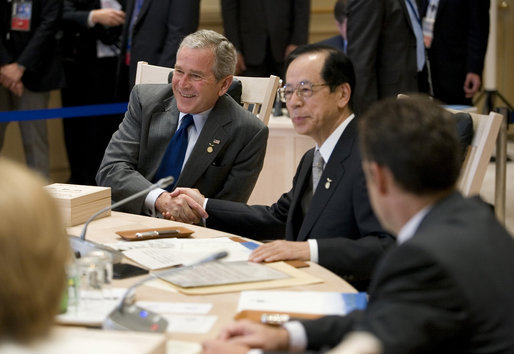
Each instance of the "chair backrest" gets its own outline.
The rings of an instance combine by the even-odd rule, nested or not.
[[[250,110],[266,124],[268,124],[279,83],[279,77],[270,74],[270,77],[252,77],[234,76],[242,82],[242,89],[241,102],[244,108]],[[151,65],[146,62],[138,61],[135,82],[136,84],[149,83],[168,83],[168,75],[174,69],[166,67]]]
[[[458,184],[458,188],[463,194],[467,196],[479,194],[492,153],[500,128],[503,117],[499,113],[492,112],[488,115],[470,113],[473,120],[474,133],[472,142],[468,149],[461,171],[461,175]]]

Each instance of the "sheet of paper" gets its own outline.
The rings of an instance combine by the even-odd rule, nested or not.
[[[166,354],[198,354],[202,353],[202,346],[200,343],[183,341],[173,340],[169,340],[166,344]]]
[[[227,252],[228,256],[223,259],[224,262],[247,260],[251,250],[238,242],[234,242],[225,236],[221,238],[203,239],[168,239],[152,240],[133,242],[123,242],[107,244],[109,246],[122,251],[125,256],[145,267],[152,270],[165,268],[175,266],[181,264],[191,264],[208,256],[216,252],[223,251]]]
[[[158,277],[184,288],[229,284],[253,282],[267,280],[284,279],[290,276],[265,265],[246,261],[238,261],[236,262],[213,262],[201,264],[190,268],[185,268],[181,271],[168,275]]]
[[[93,326],[100,326],[107,316],[115,307],[119,305],[120,301],[126,290],[121,288],[112,288],[110,289],[103,289],[99,292],[95,291],[89,291],[81,290],[78,304],[75,306],[69,306],[66,313],[60,314],[56,316],[57,323],[70,324],[79,324]]]
[[[343,315],[354,309],[359,301],[365,298],[365,294],[361,293],[353,294],[344,294],[336,292],[287,291],[241,291],[237,312],[245,310],[266,311],[293,313],[301,313],[327,315],[331,314],[336,315]]]
[[[172,315],[166,314],[162,316],[168,321],[167,332],[174,333],[191,333],[204,334],[209,332],[216,321],[219,317],[208,315],[209,316],[193,315]]]
[[[210,303],[198,303],[176,302],[164,302],[142,301],[138,301],[137,304],[142,307],[146,309],[157,313],[178,314],[207,314],[211,310],[213,305]]]

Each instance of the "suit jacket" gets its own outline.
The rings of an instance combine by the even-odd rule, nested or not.
[[[208,197],[239,201],[246,201],[249,197],[262,167],[269,129],[255,116],[241,107],[227,95],[220,97],[210,113],[194,147],[175,186],[197,188]],[[170,84],[144,84],[135,86],[132,91],[127,112],[119,129],[113,136],[106,150],[105,155],[96,178],[98,184],[112,187],[112,200],[120,200],[150,186],[171,138],[177,127],[179,114]],[[144,196],[124,205],[120,210],[135,213],[144,213]],[[208,146],[213,146],[213,151],[208,153]]]
[[[77,0],[64,0],[64,9],[62,18],[63,30],[62,46],[63,52],[63,56],[67,61],[76,63],[79,65],[87,65],[91,61],[96,61],[97,57],[97,40],[101,41],[105,44],[119,46],[119,42],[121,37],[122,26],[110,27],[106,27],[100,24],[95,24],[91,29],[88,25],[88,18],[89,14],[92,10],[101,9],[101,4],[100,0],[89,1]],[[125,0],[117,0],[124,11]]]
[[[269,42],[273,56],[276,62],[284,62],[284,56],[287,45],[292,44],[300,45],[307,43],[310,11],[310,0],[304,0],[262,0],[258,1],[250,0],[221,0],[222,13],[225,35],[243,55],[247,64],[256,65],[263,63]]]
[[[354,66],[356,77],[356,84],[354,88],[354,102],[356,112],[361,113],[372,103],[384,97],[395,96],[400,93],[418,92],[418,82],[416,48],[416,41],[405,0],[350,0],[348,6],[347,40],[348,40],[347,54]]]
[[[514,327],[514,240],[498,222],[488,206],[476,199],[465,199],[459,193],[455,192],[435,205],[428,213],[411,239],[394,248],[383,258],[377,267],[370,288],[369,304],[365,311],[354,312],[344,317],[332,316],[303,324],[307,331],[309,347],[313,348],[337,344],[349,330],[362,330],[370,332],[381,340],[384,346],[384,354],[422,353],[514,353],[514,337],[511,332]]]
[[[393,242],[392,238],[383,231],[371,208],[361,164],[360,152],[357,140],[357,123],[355,118],[345,129],[324,169],[316,192],[313,196],[307,214],[303,218],[302,201],[305,190],[309,188],[312,174],[313,149],[309,150],[303,157],[295,175],[292,189],[271,206],[249,206],[245,204],[209,199],[206,209],[209,215],[206,226],[256,239],[284,238],[291,241],[303,241],[317,238],[320,264],[335,272],[354,284],[365,287],[376,262],[386,247]]]
[[[181,41],[185,36],[196,31],[199,21],[200,0],[145,0],[142,6],[137,19],[134,24],[132,37],[131,58],[129,73],[130,88],[134,85],[137,61],[145,61],[149,64],[170,67],[174,67],[176,60],[176,54]],[[127,6],[126,17],[122,40],[122,52],[119,65],[125,65],[126,46],[129,33],[129,24],[134,10],[134,0],[127,0]]]
[[[463,88],[466,74],[470,73],[482,74],[487,46],[489,30],[489,14],[490,0],[440,0],[434,25],[434,35],[431,47],[428,51],[428,55],[430,62],[435,97],[448,104],[471,104],[471,99],[465,99]]]
[[[13,1],[0,1],[0,66],[16,62],[23,65],[26,69],[22,77],[23,84],[30,90],[38,92],[48,91],[64,87],[64,77],[58,52],[57,33],[62,12],[63,0],[32,0],[32,13],[30,21],[30,30],[26,31],[11,30],[11,10]]]

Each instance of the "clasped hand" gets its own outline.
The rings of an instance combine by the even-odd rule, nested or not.
[[[191,224],[200,222],[208,217],[208,215],[203,206],[205,198],[197,189],[183,188],[176,188],[172,193],[164,192],[158,197],[155,203],[155,208],[162,214],[165,219],[187,223]]]

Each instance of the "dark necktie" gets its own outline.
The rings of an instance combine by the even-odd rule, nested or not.
[[[182,122],[179,128],[175,133],[170,141],[163,158],[160,166],[154,178],[155,181],[168,176],[174,176],[174,183],[167,187],[167,191],[171,191],[179,178],[184,160],[188,144],[188,128],[193,122],[193,115],[187,114],[182,118]]]

